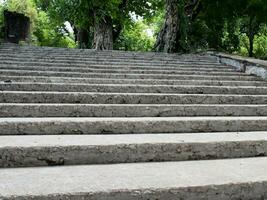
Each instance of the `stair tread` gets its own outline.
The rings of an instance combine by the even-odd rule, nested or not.
[[[209,86],[198,85],[193,83],[193,81],[191,85],[163,85],[165,84],[157,85],[137,84],[115,84],[109,83],[111,84],[99,83],[52,83],[34,82],[0,82],[0,85],[31,85],[45,85],[43,86],[50,85],[70,86],[99,86],[106,87],[110,86],[115,87],[128,87],[132,86],[139,87],[150,87],[152,88],[159,87],[182,88],[237,88],[246,89],[246,88],[250,89],[254,89],[258,88],[267,89],[267,85],[265,86],[213,86],[209,85]]]
[[[7,94],[49,94],[76,94],[74,95],[81,94],[102,95],[123,95],[142,96],[235,96],[254,97],[267,97],[267,95],[263,94],[264,95],[259,94],[255,95],[237,94],[184,94],[166,93],[130,93],[124,92],[126,93],[110,92],[70,92],[52,91],[0,91],[0,93]]]
[[[29,136],[1,136],[0,148],[9,147],[23,148],[30,147],[50,147],[54,146],[58,147],[71,146],[94,146],[98,145],[105,146],[111,145],[132,144],[162,144],[166,143],[173,144],[178,143],[182,144],[191,143],[206,143],[229,142],[254,141],[267,141],[267,136],[266,132],[262,131],[263,132],[234,132],[204,133],[184,133],[174,134],[141,134],[109,135],[55,135],[51,136],[47,135]]]
[[[266,199],[267,193],[267,82],[261,78],[238,71],[233,67],[220,63],[216,57],[205,54],[195,54],[181,55],[175,54],[111,51],[102,51],[26,46],[13,45],[4,43],[0,47],[0,134],[0,199],[28,199],[47,200],[70,199],[111,200],[124,200],[149,199],[153,200],[196,199]]]
[[[237,116],[233,117],[217,116],[208,117],[204,116],[205,117],[127,117],[129,118],[121,117],[62,117],[40,118],[0,118],[0,135],[38,135],[79,134],[123,134],[166,133],[181,133],[204,132],[218,132],[249,131],[265,131],[267,128],[267,116]]]
[[[69,83],[67,84],[76,83],[81,83],[104,84],[102,83],[109,84],[135,84],[158,85],[163,85],[161,84],[170,85],[190,85],[194,84],[201,85],[212,85],[216,86],[220,85],[231,86],[267,86],[267,82],[263,80],[252,81],[246,80],[204,80],[194,79],[187,80],[153,79],[126,79],[98,78],[91,78],[71,77],[43,76],[18,76],[4,75],[0,75],[0,82],[8,81],[21,83],[26,82],[32,82],[55,83]]]
[[[239,192],[246,191],[246,187],[258,183],[263,185],[257,189],[257,193],[250,189],[250,193],[257,195],[262,195],[266,194],[267,170],[267,158],[247,158],[243,159],[216,160],[208,161],[197,161],[175,162],[153,163],[123,164],[101,165],[67,166],[55,167],[0,169],[0,197],[33,197],[42,196],[47,198],[50,194],[59,197],[64,194],[68,197],[77,196],[90,196],[92,199],[99,194],[104,195],[109,193],[109,199],[119,199],[111,193],[124,194],[128,197],[135,194],[135,198],[147,193],[156,193],[157,190],[166,190],[171,193],[178,193],[182,191],[186,188],[190,188],[191,193],[198,191],[206,196],[211,195],[206,189],[216,188],[217,192],[229,191],[229,188],[235,188],[236,185],[247,185],[241,189],[239,187]],[[219,186],[224,186],[224,190]],[[234,190],[235,194],[238,191]]]
[[[60,122],[69,121],[79,122],[94,121],[126,121],[124,122],[129,121],[129,122],[134,121],[139,121],[141,122],[145,120],[148,121],[195,121],[204,120],[202,121],[208,120],[212,121],[223,120],[267,120],[267,117],[263,116],[240,116],[236,117],[230,116],[221,116],[217,117],[201,116],[202,117],[196,116],[198,117],[133,117],[129,118],[119,117],[102,117],[98,118],[90,117],[79,117],[81,118],[73,117],[58,117],[52,118],[54,117],[48,118],[0,118],[0,122],[6,122],[4,121],[14,122],[18,121],[25,122],[31,122],[52,121],[56,121]]]

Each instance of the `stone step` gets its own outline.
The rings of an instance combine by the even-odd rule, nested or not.
[[[83,51],[77,50],[79,51],[60,51],[56,50],[56,51],[41,50],[36,49],[34,50],[30,50],[18,48],[14,49],[4,49],[0,47],[0,55],[3,57],[9,57],[13,56],[14,58],[24,56],[27,58],[36,58],[34,57],[41,58],[45,57],[58,58],[64,58],[68,56],[76,57],[89,57],[94,59],[99,58],[101,59],[106,58],[121,58],[140,59],[161,60],[166,61],[164,60],[171,61],[191,61],[189,60],[196,61],[202,61],[217,62],[217,57],[205,54],[180,54],[152,53],[153,54],[132,52],[133,53],[125,52],[120,52],[94,51],[89,50]]]
[[[150,63],[152,62],[144,63],[145,62],[137,63],[130,63],[132,62],[127,63],[117,62],[119,63],[113,62],[115,63],[109,62],[109,64],[108,64],[100,62],[91,62],[83,61],[79,62],[71,61],[59,61],[57,62],[52,60],[49,62],[41,62],[43,61],[35,62],[18,62],[10,62],[2,61],[0,62],[0,66],[4,66],[5,67],[10,66],[14,66],[14,67],[18,66],[31,67],[72,67],[87,68],[91,68],[102,69],[100,68],[109,69],[126,69],[132,68],[143,69],[155,69],[157,70],[172,69],[176,70],[182,68],[189,69],[187,68],[199,69],[216,71],[217,70],[236,70],[233,67],[224,65],[215,65],[211,64],[209,65],[205,64],[183,63],[174,64],[170,63]]]
[[[91,58],[91,57],[95,59],[100,58],[100,59],[107,58],[122,58],[120,57],[135,59],[139,59],[162,60],[168,60],[177,61],[181,60],[190,61],[190,60],[195,61],[207,61],[214,62],[218,61],[217,57],[209,54],[210,53],[198,54],[178,54],[156,53],[132,52],[120,51],[122,52],[114,51],[113,52],[107,51],[96,51],[88,49],[84,50],[80,50],[70,51],[61,50],[55,49],[57,50],[35,49],[25,49],[21,48],[9,49],[4,49],[0,47],[0,55],[4,57],[5,56],[10,57],[14,54],[14,57],[19,57],[28,55],[28,56],[32,55],[34,59],[36,56],[42,57],[40,56],[55,57],[62,57],[73,56],[83,57],[87,56]]]
[[[158,79],[115,79],[95,78],[63,77],[49,76],[51,77],[43,76],[8,76],[0,75],[0,81],[8,83],[17,82],[23,82],[56,83],[68,83],[68,84],[72,83],[95,84],[131,84],[154,85],[196,85],[219,86],[267,86],[267,81],[241,81],[233,80],[229,81],[213,80],[197,80],[193,79],[187,80],[180,80]]]
[[[267,95],[267,87],[249,86],[233,86],[235,87],[227,86],[208,86],[188,85],[184,86],[158,85],[154,86],[148,85],[124,84],[125,85],[111,84],[83,84],[51,83],[16,83],[0,83],[0,90],[3,91],[48,91],[71,92],[91,92],[124,93],[164,93],[187,94],[241,94],[250,95],[248,94],[257,95]]]
[[[140,163],[101,165],[66,166],[54,167],[20,168],[0,169],[0,198],[5,200],[34,199],[38,200],[75,199],[102,200],[124,200],[155,199],[162,200],[195,199],[202,200],[211,199],[230,200],[228,199],[257,200],[266,199],[267,175],[266,171],[267,165],[267,157],[261,158],[251,158],[197,161],[164,162],[152,163]]]
[[[55,60],[51,60],[50,62],[40,62],[42,61],[36,62],[30,62],[25,60],[21,61],[9,61],[1,60],[0,63],[2,65],[12,65],[33,66],[39,66],[37,65],[46,66],[63,66],[61,67],[68,66],[96,66],[94,65],[103,66],[112,66],[110,67],[116,66],[133,67],[137,66],[142,67],[162,67],[163,65],[166,67],[177,67],[181,66],[196,67],[200,67],[205,68],[203,67],[210,68],[231,68],[221,64],[211,63],[210,64],[204,63],[200,64],[200,63],[195,64],[191,62],[185,63],[187,62],[175,63],[156,63],[148,62],[146,63],[142,61],[138,62],[140,63],[127,62],[117,61],[119,62],[104,61],[106,62],[94,61],[82,61],[80,60],[76,62],[72,60],[68,61],[64,60],[56,62]]]
[[[141,64],[150,66],[153,65],[176,65],[174,66],[181,65],[198,65],[203,66],[201,65],[214,66],[222,66],[222,64],[217,61],[203,60],[197,60],[191,59],[187,60],[183,59],[166,59],[144,58],[136,58],[121,56],[122,57],[116,56],[115,57],[101,56],[97,57],[88,55],[73,55],[55,56],[53,53],[53,56],[46,55],[20,55],[19,57],[15,55],[0,55],[0,56],[4,58],[0,63],[16,63],[21,61],[24,63],[34,63],[38,62],[45,63],[49,63],[53,62],[58,63],[64,63],[68,64],[70,63],[81,64],[85,63],[89,64],[98,63],[106,64],[108,62],[112,64],[112,65],[117,64]]]
[[[118,58],[122,57],[136,59],[143,59],[166,60],[183,60],[190,61],[190,60],[197,61],[195,60],[204,61],[209,61],[216,62],[218,59],[214,56],[210,55],[209,53],[197,54],[172,54],[153,52],[154,53],[137,52],[115,51],[96,51],[89,49],[83,49],[85,50],[77,49],[69,51],[54,49],[50,50],[44,49],[36,49],[22,48],[4,49],[0,46],[0,55],[4,56],[5,55],[9,56],[13,55],[17,57],[24,55],[31,55],[34,57],[44,55],[42,56],[54,57],[58,57],[77,56],[81,57],[84,56],[88,56],[94,58]]]
[[[101,54],[83,53],[85,54],[77,53],[48,52],[46,51],[37,53],[27,52],[20,52],[15,50],[13,51],[17,53],[10,52],[6,53],[0,51],[0,56],[9,59],[23,58],[23,57],[30,60],[39,59],[48,60],[52,59],[61,60],[69,60],[69,62],[72,58],[74,61],[83,60],[115,60],[136,61],[144,61],[172,63],[179,63],[183,62],[190,63],[190,62],[195,63],[219,63],[217,58],[215,57],[191,57],[193,56],[187,57],[173,57],[168,55],[164,56],[137,56],[133,55],[113,54]]]
[[[144,60],[159,61],[182,62],[203,62],[218,63],[218,59],[214,56],[206,55],[208,56],[200,55],[193,56],[191,55],[185,56],[179,55],[165,54],[163,53],[147,55],[143,54],[139,54],[117,53],[109,53],[102,52],[98,53],[92,52],[73,52],[51,51],[28,51],[24,50],[22,51],[17,49],[11,50],[4,50],[0,49],[0,53],[1,57],[10,58],[19,58],[24,57],[28,59],[33,59],[38,58],[45,59],[49,58],[54,59],[67,59],[72,58],[76,59],[81,58],[88,58],[96,60],[99,59],[119,59],[128,60],[126,59],[135,60]]]
[[[266,104],[267,100],[267,95],[237,95],[205,94],[163,94],[157,93],[158,94],[149,93],[151,94],[137,93],[110,93],[68,92],[52,92],[10,91],[0,91],[0,103],[59,103],[98,104]]]
[[[167,70],[142,70],[122,69],[124,70],[118,69],[120,70],[114,69],[91,69],[69,68],[71,69],[60,67],[61,68],[56,68],[44,67],[46,68],[40,67],[42,68],[36,67],[22,67],[24,66],[18,67],[11,67],[13,66],[7,67],[9,66],[1,67],[0,65],[0,70],[17,71],[17,70],[34,71],[56,72],[63,72],[70,73],[68,72],[75,73],[101,73],[122,74],[153,74],[158,75],[156,74],[176,75],[204,75],[208,75],[235,76],[240,76],[244,75],[247,76],[247,74],[239,72],[233,71],[217,71],[187,70],[183,70],[185,69],[179,70],[171,70],[173,71]]]
[[[91,51],[65,52],[63,51],[53,51],[41,50],[43,51],[33,50],[29,51],[25,50],[15,49],[8,50],[4,50],[0,48],[0,56],[7,59],[17,58],[36,59],[68,59],[68,60],[72,59],[76,60],[81,59],[102,60],[107,59],[111,59],[134,60],[138,61],[139,60],[160,61],[165,61],[177,63],[178,62],[190,62],[208,63],[206,62],[213,63],[218,63],[218,59],[214,56],[206,55],[186,55],[168,54],[160,53],[148,54],[140,53],[142,54],[122,52],[122,53],[114,52],[116,53],[111,52],[97,51],[99,52]]]
[[[23,57],[23,56],[28,59],[54,59],[54,58],[58,59],[62,59],[75,58],[73,59],[82,58],[94,60],[104,60],[108,59],[115,60],[120,60],[118,59],[127,60],[139,61],[142,60],[156,61],[179,62],[191,62],[189,61],[195,62],[199,61],[200,62],[219,63],[219,59],[215,56],[173,56],[169,54],[155,55],[136,55],[128,54],[106,53],[102,52],[100,53],[84,52],[84,53],[62,52],[56,51],[52,52],[48,51],[41,51],[37,52],[31,51],[21,51],[17,50],[9,51],[4,51],[0,49],[0,56],[5,58],[6,59],[14,59]]]
[[[153,117],[111,118],[67,118],[0,118],[0,135],[40,135],[85,134],[135,134],[158,133],[183,133],[206,132],[226,132],[267,131],[267,117],[212,117]]]
[[[200,104],[175,104],[171,105],[165,104],[128,104],[125,105],[121,104],[39,104],[24,104],[0,103],[0,117],[165,117],[188,116],[267,116],[267,105],[247,105],[211,104],[206,105]]]
[[[91,78],[107,78],[116,79],[114,78],[121,79],[160,79],[183,80],[188,80],[192,79],[203,80],[248,80],[255,81],[261,80],[263,79],[257,77],[245,74],[235,75],[210,75],[196,74],[192,75],[182,74],[177,74],[173,75],[167,74],[138,74],[130,73],[132,74],[110,73],[88,73],[70,72],[66,72],[46,71],[42,71],[22,70],[0,70],[0,75],[11,76],[46,76],[51,77],[49,76],[68,77]]]
[[[235,70],[230,68],[222,69],[224,68],[197,68],[197,72],[195,67],[177,67],[169,68],[169,67],[165,69],[164,67],[158,68],[160,67],[116,67],[104,66],[96,67],[98,66],[82,67],[66,67],[40,66],[41,65],[36,66],[32,66],[12,65],[0,65],[0,69],[11,70],[27,70],[48,71],[63,71],[69,72],[67,71],[76,72],[88,72],[115,73],[134,73],[155,74],[159,73],[160,74],[179,74],[179,73],[183,74],[187,73],[188,74],[193,74],[198,73],[203,74],[208,73],[216,75],[238,74],[243,74]]]
[[[131,163],[139,162],[180,161],[191,160],[236,158],[267,156],[267,136],[266,132],[230,132],[228,133],[202,133],[180,134],[169,134],[117,135],[67,135],[45,136],[1,136],[0,145],[0,153],[3,157],[0,160],[0,167],[29,167],[44,166],[67,165],[94,164]]]

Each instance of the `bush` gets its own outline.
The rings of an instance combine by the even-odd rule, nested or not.
[[[139,21],[133,22],[125,26],[120,36],[118,41],[116,41],[115,45],[115,49],[130,51],[151,51],[153,48],[155,42],[155,38],[153,35],[152,29],[146,24],[141,20],[137,20]]]
[[[4,8],[0,3],[0,39],[3,39],[4,37],[4,15],[3,17],[4,13]]]

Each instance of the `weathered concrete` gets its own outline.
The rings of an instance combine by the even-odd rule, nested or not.
[[[187,80],[180,80],[158,79],[120,79],[98,78],[88,78],[70,77],[40,76],[10,76],[0,75],[0,81],[8,83],[17,82],[33,82],[56,83],[65,83],[72,84],[70,83],[104,84],[130,84],[163,85],[193,85],[226,86],[267,86],[267,82],[263,81],[245,81],[233,80],[229,81],[219,80],[197,80],[193,79]]]
[[[13,200],[29,199],[44,200],[67,199],[76,200],[80,199],[97,200],[142,200],[147,199],[156,200],[199,199],[236,200],[240,199],[245,200],[261,200],[267,198],[267,158],[249,158],[245,159],[240,159],[201,161],[172,162],[158,163],[121,164],[113,165],[101,165],[61,167],[57,167],[10,169],[0,169],[0,198],[4,200],[14,199]]]
[[[158,118],[150,117],[126,118],[61,118],[0,118],[0,135],[50,135],[73,134],[126,134],[159,133],[181,133],[204,132],[218,132],[253,131],[265,131],[267,128],[267,117],[167,117],[156,117]]]
[[[175,74],[177,75],[169,74],[138,74],[130,73],[132,74],[110,73],[89,73],[69,72],[47,71],[43,71],[21,70],[0,70],[0,75],[15,76],[19,75],[22,76],[49,76],[68,77],[72,77],[93,78],[112,78],[125,79],[123,78],[132,79],[164,79],[185,80],[195,79],[200,80],[249,80],[251,81],[256,80],[254,81],[261,80],[261,79],[253,76],[245,75],[247,74],[227,75],[222,76],[220,75],[203,75],[201,74],[191,75]]]
[[[134,58],[121,57],[121,58],[116,55],[113,56],[117,58],[109,58],[103,54],[100,58],[91,57],[90,59],[90,55],[74,55],[70,54],[70,55],[59,56],[55,56],[56,54],[52,52],[49,53],[45,52],[43,54],[39,54],[35,51],[30,54],[25,54],[21,52],[19,56],[16,54],[12,55],[12,53],[6,54],[0,53],[1,56],[6,57],[6,59],[0,61],[1,64],[11,64],[11,63],[15,64],[20,62],[25,65],[26,64],[30,66],[33,65],[44,64],[42,65],[48,64],[52,64],[53,60],[57,64],[62,63],[66,65],[79,64],[95,65],[93,64],[102,65],[113,65],[122,66],[127,65],[132,66],[136,65],[137,66],[163,66],[161,65],[170,66],[188,65],[191,66],[205,66],[209,67],[211,66],[226,67],[218,62],[205,60],[201,61],[202,60],[193,60],[195,59],[187,60],[171,60],[173,61],[167,60],[161,60],[157,58],[144,58],[140,59]],[[24,56],[27,60],[21,60]]]
[[[197,68],[198,70],[196,71],[196,67],[177,67],[174,69],[153,69],[146,69],[150,67],[146,67],[139,69],[133,69],[130,67],[117,67],[113,69],[109,67],[108,69],[104,69],[108,67],[94,67],[96,66],[90,67],[63,67],[33,66],[9,65],[5,65],[1,66],[0,64],[0,69],[8,70],[6,69],[15,70],[27,70],[48,71],[59,71],[64,72],[97,73],[117,73],[126,74],[130,73],[137,74],[183,74],[188,75],[192,74],[207,75],[243,75],[243,73],[238,72],[234,71],[234,69],[207,68],[200,68],[202,69]]]
[[[244,94],[248,95],[250,94],[255,95],[259,94],[266,95],[267,93],[267,87],[249,86],[237,86],[233,87],[229,86],[199,86],[195,85],[181,86],[159,85],[154,86],[149,85],[123,84],[83,84],[51,83],[0,83],[0,90],[5,91],[48,91],[71,92],[96,92],[119,93],[164,93],[187,94]]]
[[[173,105],[165,104],[117,104],[14,104],[0,103],[0,117],[164,117],[187,116],[267,116],[267,105],[246,105],[238,104],[240,105],[218,104],[171,104]]]
[[[267,198],[267,159],[267,82],[260,78],[236,71],[234,67],[219,63],[215,56],[205,55],[187,55],[109,51],[101,52],[90,50],[30,47],[20,47],[16,45],[5,44],[0,46],[0,199],[9,200],[44,199],[69,200],[79,199],[108,200],[143,200],[212,199],[261,200]],[[81,164],[99,164],[86,166],[74,166]],[[73,165],[53,168],[54,165]],[[37,168],[11,168],[31,166]],[[125,164],[134,162],[145,162],[138,164]],[[226,158],[245,158],[228,160]],[[248,158],[261,156],[265,158]],[[36,166],[50,166],[44,168]],[[200,161],[204,159],[212,161]],[[193,162],[187,160],[199,160]]]
[[[215,58],[208,55],[192,54],[183,55],[173,54],[154,53],[138,52],[107,51],[97,51],[89,49],[72,49],[52,48],[28,46],[14,46],[10,47],[10,44],[2,44],[0,48],[0,55],[9,58],[23,58],[21,57],[32,59],[36,58],[47,59],[54,59],[75,60],[86,60],[101,61],[109,59],[109,60],[114,61],[122,60],[127,61],[145,61],[153,63],[154,62],[177,63],[181,63],[185,62],[190,63],[210,63],[220,65]],[[7,48],[4,46],[9,46]]]
[[[0,143],[0,167],[46,166],[63,165],[92,164],[101,164],[122,163],[135,162],[168,161],[194,160],[250,157],[267,156],[267,136],[266,132],[234,132],[232,133],[208,133],[176,134],[124,135],[87,135],[79,136],[75,135],[55,136],[2,136]]]
[[[250,58],[240,57],[242,56],[231,55],[220,53],[215,53],[215,55],[221,63],[229,65],[234,67],[240,71],[247,73],[245,74],[255,75],[267,80],[267,61]]]
[[[131,93],[100,93],[78,92],[47,92],[7,91],[0,91],[0,102],[3,103],[59,103],[98,104],[267,104],[267,95],[236,95],[204,94],[159,94]]]
[[[62,62],[58,63],[53,64],[55,65],[42,65],[39,63],[38,65],[32,66],[17,64],[11,63],[13,64],[1,64],[0,67],[2,69],[29,69],[27,70],[35,69],[42,70],[63,71],[80,71],[84,72],[94,70],[103,72],[105,70],[109,72],[116,71],[127,71],[131,70],[140,71],[158,71],[168,73],[174,71],[174,72],[185,71],[195,71],[197,68],[201,73],[201,71],[206,72],[237,72],[235,71],[237,70],[232,67],[224,66],[226,67],[210,66],[192,65],[188,65],[166,66],[163,67],[159,66],[137,66],[139,65],[129,66],[125,65],[121,66],[111,66],[95,64],[96,65],[89,65],[84,63],[78,64],[77,65],[72,63],[73,64],[72,66],[68,66],[62,65]]]

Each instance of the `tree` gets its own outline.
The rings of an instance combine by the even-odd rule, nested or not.
[[[155,50],[157,51],[161,51],[169,53],[170,52],[174,52],[176,49],[177,39],[179,28],[179,21],[178,4],[178,0],[166,0],[166,12],[164,22],[157,38],[157,40],[155,46]]]
[[[187,33],[191,24],[191,20],[195,19],[195,14],[198,9],[200,0],[166,0],[166,12],[164,22],[162,26],[161,30],[158,35],[157,40],[155,44],[155,51],[161,51],[169,53],[180,51],[187,51]]]
[[[64,21],[69,21],[73,26],[78,36],[76,37],[79,41],[79,43],[83,43],[83,41],[91,43],[93,48],[102,50],[107,49],[113,49],[113,44],[115,40],[119,38],[120,33],[123,28],[124,24],[131,19],[131,12],[141,16],[145,16],[152,15],[154,8],[160,0],[111,0],[110,1],[102,0],[94,1],[96,0],[82,0],[78,1],[74,0],[56,0],[49,3],[48,10],[53,18],[58,19]],[[87,41],[91,34],[92,36],[93,34],[92,41]],[[85,47],[90,47],[87,43]],[[46,5],[44,2],[40,5]]]
[[[139,19],[136,21],[134,21],[126,24],[121,33],[118,39],[115,44],[115,48],[120,50],[131,51],[152,51],[153,46],[155,42],[155,38],[153,37],[153,33],[149,24],[146,20]]]
[[[244,12],[242,18],[241,32],[246,34],[249,40],[249,56],[253,58],[254,52],[254,41],[255,37],[259,32],[261,28],[264,24],[267,24],[267,5],[266,1],[262,0],[250,0],[247,6],[244,10]]]
[[[0,4],[0,39],[4,37],[4,15],[3,17],[4,10],[4,6]]]
[[[42,11],[38,11],[38,17],[37,21],[36,28],[33,34],[37,39],[36,44],[40,46],[45,46],[62,47],[73,48],[75,47],[74,36],[66,30],[64,26],[58,26],[58,24],[53,22],[48,16],[46,12]]]

